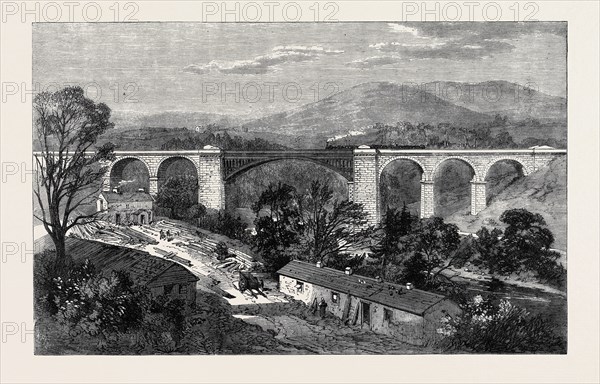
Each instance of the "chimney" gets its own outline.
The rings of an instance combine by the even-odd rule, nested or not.
[[[322,265],[321,261],[319,261],[316,263],[316,267],[318,268],[322,268]]]
[[[408,290],[412,290],[413,288],[413,284],[411,283],[406,283],[406,289]]]
[[[353,272],[351,267],[346,267],[345,270],[345,274],[348,275],[352,275]]]

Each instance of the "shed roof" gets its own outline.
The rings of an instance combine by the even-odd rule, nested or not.
[[[354,296],[407,312],[419,315],[423,315],[430,308],[447,298],[445,296],[417,289],[407,290],[404,286],[378,281],[374,279],[354,274],[348,276],[342,271],[324,267],[318,267],[310,263],[294,260],[280,269],[278,274],[293,278]]]
[[[115,246],[95,241],[80,239],[72,237],[67,237],[65,247],[75,262],[83,262],[86,258],[93,264],[97,271],[105,275],[114,271],[123,270],[129,272],[133,281],[142,285],[155,286],[173,283],[181,283],[196,282],[199,278],[183,266],[172,261],[153,256],[146,252],[124,247]],[[42,249],[53,248],[53,244],[48,235],[36,241],[36,251]]]
[[[119,193],[107,191],[103,191],[101,194],[109,203],[118,202],[150,202],[154,201],[153,197],[149,194],[144,192],[127,192]]]

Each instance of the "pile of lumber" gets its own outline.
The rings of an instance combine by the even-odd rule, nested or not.
[[[159,231],[161,230],[168,231],[178,239],[186,241],[197,241],[199,237],[203,237],[202,233],[186,226],[182,224],[162,220],[154,223],[154,228]]]
[[[227,258],[223,261],[215,265],[216,268],[222,269],[230,273],[236,273],[245,268],[245,266],[241,263],[234,257],[231,257]]]
[[[166,232],[168,230],[179,241],[177,245],[184,248],[193,256],[215,259],[216,255],[215,250],[219,241],[210,238],[199,231],[186,225],[164,220],[153,223],[153,230],[158,231],[162,230]],[[243,269],[249,269],[254,267],[258,264],[253,256],[236,249],[229,248],[229,252],[231,256],[224,261],[217,264],[217,267],[232,272]]]
[[[192,263],[191,261],[176,255],[174,252],[167,251],[159,248],[155,248],[155,251],[165,258],[179,263],[188,266],[192,267]]]
[[[118,226],[100,222],[93,222],[74,226],[69,235],[84,239],[97,240],[116,245],[136,245],[157,244],[158,242],[152,237],[141,232],[137,231],[125,226]]]

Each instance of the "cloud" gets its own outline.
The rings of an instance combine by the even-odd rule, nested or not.
[[[415,28],[409,27],[405,25],[394,23],[388,23],[388,25],[392,30],[392,31],[400,33],[408,33],[414,35],[412,36],[417,36],[419,31]]]
[[[362,69],[368,69],[376,67],[394,64],[401,62],[401,58],[397,57],[389,56],[375,56],[356,60],[347,63],[344,65],[351,67]]]
[[[342,50],[328,50],[319,46],[276,46],[269,54],[258,56],[251,60],[243,60],[220,63],[212,60],[209,64],[198,65],[194,64],[186,66],[182,71],[197,74],[206,74],[213,70],[217,71],[224,74],[263,74],[268,72],[275,67],[286,63],[308,61],[315,60],[324,55],[334,55],[344,53]]]
[[[421,43],[384,42],[370,45],[370,47],[375,49],[382,53],[395,54],[399,55],[407,59],[443,59],[460,61],[465,60],[479,60],[497,54],[511,52],[515,47],[511,44],[504,41],[485,39],[481,39],[476,36],[472,36],[459,39],[450,39],[446,41],[437,40],[426,43]]]
[[[428,37],[461,38],[472,36],[477,36],[481,39],[512,39],[519,38],[525,35],[538,34],[554,34],[560,36],[566,36],[567,22],[473,22],[469,23],[459,22],[443,22],[427,23],[409,24],[418,26],[418,35]]]
[[[321,54],[340,54],[345,52],[342,50],[327,50],[322,47],[318,46],[278,46],[272,49],[275,52],[293,52],[318,55]]]
[[[499,54],[511,52],[515,48],[511,41],[527,35],[546,34],[552,34],[566,37],[566,22],[508,22],[504,23],[476,22],[471,23],[453,22],[442,22],[430,23],[425,22],[421,23],[387,23],[392,32],[393,39],[369,45],[370,47],[389,55],[399,55],[407,60],[418,59],[443,59],[460,61],[465,60],[479,60]],[[401,41],[397,36],[403,36]]]
[[[213,62],[204,65],[200,65],[192,64],[185,67],[183,69],[184,72],[202,75],[204,74],[208,74],[212,68],[217,64]]]

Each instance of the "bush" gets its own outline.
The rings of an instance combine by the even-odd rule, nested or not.
[[[212,211],[205,214],[198,219],[198,226],[209,231],[227,236],[232,239],[236,239],[248,243],[249,241],[246,232],[247,225],[243,223],[239,217],[234,217],[230,212],[223,210],[218,211]]]
[[[185,316],[185,303],[180,300],[170,300],[164,297],[152,298],[148,289],[134,283],[127,272],[115,271],[108,277],[100,275],[89,261],[75,265],[61,276],[55,275],[51,266],[54,259],[54,252],[47,251],[35,256],[34,268],[35,300],[35,318],[40,321],[40,344],[36,344],[36,350],[56,352],[56,348],[63,348],[73,343],[85,346],[85,353],[143,353],[170,352],[180,347],[180,342],[189,330]]]
[[[357,272],[363,268],[364,262],[367,254],[359,255],[340,254],[335,257],[329,258],[326,265],[327,267],[339,270],[344,271],[346,267],[350,267],[353,271]]]
[[[113,273],[107,278],[96,273],[92,265],[87,260],[84,264],[74,267],[65,278],[61,277],[54,278],[50,294],[53,299],[56,311],[56,318],[60,324],[67,326],[72,333],[85,333],[91,335],[99,335],[105,337],[114,332],[123,332],[139,327],[143,320],[148,293],[144,288],[134,285],[130,278],[128,273],[119,271]]]
[[[545,220],[541,215],[530,212],[525,209],[511,209],[502,213],[499,220],[508,225],[504,233],[496,228],[490,231],[483,227],[477,233],[478,237],[473,246],[479,255],[474,264],[480,265],[488,269],[489,273],[509,274],[515,272],[525,272],[530,271],[535,273],[539,281],[563,288],[566,282],[566,269],[556,261],[561,257],[558,253],[549,249],[554,239],[552,232],[547,228]]]
[[[216,255],[218,260],[222,260],[226,259],[229,255],[228,249],[227,245],[223,242],[222,241],[217,243],[215,250]]]
[[[461,306],[464,313],[456,317],[447,316],[442,321],[443,325],[437,332],[444,336],[440,346],[447,350],[493,353],[560,353],[565,351],[565,342],[553,332],[551,324],[540,316],[532,316],[524,309],[512,304],[507,300],[502,300],[497,304],[479,295]]]

